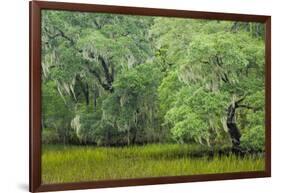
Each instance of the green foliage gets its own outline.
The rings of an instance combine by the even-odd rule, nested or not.
[[[66,143],[71,141],[74,142],[75,138],[73,131],[71,128],[70,123],[73,117],[72,107],[69,103],[69,98],[61,98],[58,93],[55,82],[49,81],[44,84],[42,89],[43,93],[42,100],[42,112],[43,112],[42,116],[44,121],[42,127],[43,125],[43,141],[48,143],[53,142],[60,143],[58,142]],[[46,126],[46,131],[44,130]],[[54,129],[47,129],[52,128]]]
[[[264,24],[255,23],[185,19],[175,18],[133,16],[113,14],[42,10],[42,95],[43,99],[42,112],[43,143],[70,143],[89,144],[101,146],[115,146],[161,142],[186,143],[196,143],[204,145],[210,149],[216,146],[230,146],[230,140],[226,121],[228,107],[242,97],[241,107],[236,107],[235,120],[242,134],[241,145],[247,151],[263,151],[264,142]]]
[[[44,128],[41,135],[42,135],[42,143],[45,144],[57,144],[57,143],[59,144],[60,143],[60,139],[58,133],[55,129],[45,128]]]
[[[244,133],[241,139],[241,146],[245,149],[249,151],[261,151],[261,152],[265,150],[265,134],[264,127],[262,126],[254,126],[256,127],[252,127]]]
[[[201,34],[195,37],[188,50],[188,57],[187,64],[181,67],[183,80],[190,85],[199,81],[212,90],[217,90],[219,86],[220,86],[226,82],[235,86],[236,88],[242,74],[246,77],[246,71],[248,66],[259,64],[259,65],[263,64],[264,56],[262,47],[257,47],[258,43],[248,35],[243,33],[235,34],[228,32],[219,32],[209,35]]]
[[[264,91],[260,91],[255,93],[248,98],[247,103],[256,108],[246,110],[246,114],[245,118],[241,124],[243,130],[243,134],[241,140],[241,146],[245,149],[249,151],[261,151],[261,152],[265,150],[265,133],[264,116],[265,118],[264,111]]]
[[[150,130],[157,126],[154,119],[158,117],[155,116],[157,108],[156,106],[157,98],[157,90],[159,82],[160,76],[159,78],[160,73],[158,69],[150,63],[142,64],[134,68],[126,70],[123,74],[118,76],[114,84],[115,92],[110,96],[106,98],[103,102],[103,119],[109,122],[113,126],[117,127],[119,131],[127,133],[127,143],[129,144],[131,140],[140,140],[136,138],[136,132],[140,133],[144,132],[148,135],[148,131],[153,132]],[[147,76],[148,73],[151,76]]]
[[[179,91],[175,101],[174,106],[169,110],[165,116],[166,121],[171,124],[171,131],[175,140],[182,143],[190,141],[194,141],[202,144],[211,145],[212,141],[209,141],[214,137],[211,135],[220,135],[218,129],[223,127],[222,123],[220,118],[224,116],[224,109],[228,96],[223,93],[212,93],[208,92],[202,87],[185,87]]]
[[[175,102],[177,93],[184,85],[179,79],[178,74],[177,72],[173,71],[172,71],[162,80],[161,84],[158,89],[159,97],[159,106],[161,113],[165,113],[164,114],[172,107],[174,102]]]
[[[150,177],[188,175],[264,170],[265,129],[264,121],[265,95],[264,66],[265,60],[264,25],[260,23],[189,19],[164,17],[148,17],[114,14],[43,10],[41,14],[42,49],[42,119],[41,123],[42,133],[42,183],[63,183],[68,182]],[[230,129],[234,124],[241,133],[240,146],[245,154],[242,158],[230,152],[233,147]],[[230,113],[234,107],[235,111],[231,118]]]
[[[263,73],[263,68],[258,67],[264,64],[264,50],[260,41],[253,38],[245,32],[236,33],[226,32],[219,32],[210,34],[201,34],[194,38],[188,49],[188,58],[187,63],[181,66],[181,78],[189,87],[193,87],[199,85],[204,88],[208,96],[205,101],[197,104],[197,108],[201,104],[204,113],[209,113],[208,117],[203,120],[210,123],[211,128],[215,128],[215,132],[217,136],[213,136],[214,141],[220,141],[219,139],[223,134],[223,130],[226,126],[222,123],[225,121],[226,113],[224,110],[239,97],[246,97],[243,103],[246,108],[239,109],[237,123],[242,127],[243,133],[248,128],[252,128],[265,124],[259,121],[253,120],[253,117],[249,117],[254,113],[253,110],[257,109],[264,112]],[[256,114],[258,120],[263,120],[263,114]],[[206,96],[199,96],[198,102]],[[247,115],[250,119],[245,118],[241,115]],[[192,112],[200,113],[192,109]],[[245,148],[246,144],[250,144],[250,142],[243,145]],[[254,148],[249,146],[247,149]],[[243,139],[244,142],[249,140]],[[263,140],[259,142],[263,144]],[[192,107],[192,104],[187,105]]]

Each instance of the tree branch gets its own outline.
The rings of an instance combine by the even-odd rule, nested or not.
[[[99,56],[98,57],[99,61],[101,61],[101,64],[103,68],[107,82],[110,84],[113,82],[112,74],[110,74],[109,70],[109,66],[107,62],[105,61],[103,57]]]
[[[101,64],[105,77],[106,83],[103,82],[99,74],[99,73],[92,69],[88,66],[87,67],[87,68],[91,74],[92,73],[96,78],[102,87],[106,90],[113,92],[112,84],[114,79],[114,70],[112,66],[111,68],[111,72],[110,74],[109,66],[108,62],[101,56],[99,54],[98,59]],[[54,28],[59,32],[54,35],[50,37],[54,38],[59,37],[59,36],[63,38],[69,42],[71,46],[80,53],[84,52],[83,51],[75,46],[75,41],[64,33],[62,30],[56,27]],[[94,53],[90,53],[90,56],[95,59],[96,57]],[[45,29],[46,32],[50,34],[47,34],[49,37],[51,32],[47,29]]]
[[[80,48],[75,47],[75,43],[73,39],[68,36],[60,29],[56,27],[54,28],[59,32],[53,35],[52,34],[45,26],[44,29],[46,31],[46,35],[51,39],[54,39],[58,37],[62,37],[63,38],[69,42],[70,42],[70,45],[74,47],[73,48],[79,52],[80,53],[82,53],[83,50],[79,49]],[[48,43],[47,41],[46,43]]]
[[[112,85],[107,84],[103,82],[99,74],[100,73],[98,73],[94,70],[90,68],[88,68],[89,72],[93,74],[96,78],[101,86],[106,90],[111,91],[109,92],[113,92],[113,90]]]
[[[241,101],[242,102],[246,97],[246,95],[244,96],[238,100],[236,101],[235,102],[235,106],[237,107]]]

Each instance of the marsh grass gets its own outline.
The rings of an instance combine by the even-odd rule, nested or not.
[[[238,157],[234,155],[228,155],[220,156],[216,155],[211,158],[207,156],[200,157],[192,156],[195,152],[203,152],[202,147],[195,145],[156,144],[151,145],[123,147],[103,147],[81,146],[43,145],[42,164],[42,179],[44,184],[55,183],[75,182],[117,179],[138,178],[168,176],[190,175],[199,174],[222,173],[230,172],[251,171],[259,171],[264,170],[264,156],[249,155],[244,157]]]

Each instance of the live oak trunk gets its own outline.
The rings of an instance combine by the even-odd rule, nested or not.
[[[233,101],[232,104],[230,104],[227,110],[227,122],[228,132],[231,138],[232,144],[232,152],[236,154],[240,154],[243,153],[243,152],[240,147],[240,142],[241,134],[236,122],[236,109],[239,108],[245,108],[252,109],[254,108],[247,105],[240,104],[245,98],[245,96],[240,99],[236,101]]]
[[[241,134],[237,125],[235,115],[236,110],[238,107],[238,103],[236,102],[230,105],[229,106],[227,112],[227,122],[228,132],[231,138],[232,144],[232,151],[235,153],[239,153],[240,151],[240,142]]]

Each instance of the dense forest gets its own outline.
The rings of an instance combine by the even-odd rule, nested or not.
[[[109,147],[142,146],[148,144],[197,144],[210,150],[215,147],[230,147],[233,152],[264,152],[264,125],[264,66],[265,52],[264,38],[265,28],[261,23],[173,18],[119,15],[115,14],[87,13],[60,11],[46,11],[42,11],[42,142],[46,144],[87,145]]]

